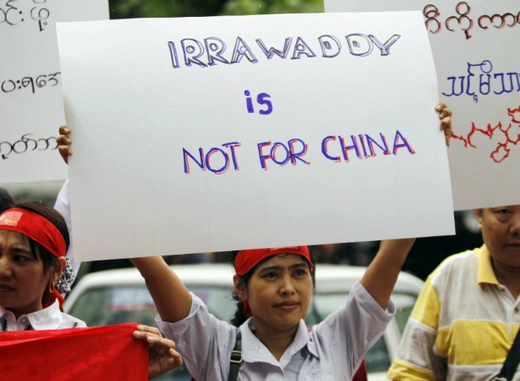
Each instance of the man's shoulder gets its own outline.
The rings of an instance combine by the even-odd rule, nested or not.
[[[460,276],[460,275],[469,276],[473,269],[476,273],[478,269],[478,259],[481,248],[477,248],[451,255],[442,261],[440,265],[428,276],[429,280],[433,283],[447,277]]]
[[[479,259],[478,258],[481,248],[473,248],[475,249],[465,251],[451,255],[442,261],[438,268],[439,269],[446,267],[459,266],[467,264],[468,262],[472,262]]]

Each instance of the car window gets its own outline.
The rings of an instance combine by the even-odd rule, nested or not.
[[[149,325],[155,326],[155,318],[157,314],[153,301],[147,289],[143,286],[121,286],[113,287],[108,286],[92,288],[81,295],[68,313],[85,321],[88,326],[95,326],[117,324],[128,322],[137,322]],[[227,288],[208,288],[194,286],[188,288],[208,306],[208,310],[219,319],[230,321],[236,309],[235,303],[231,297],[231,291]]]
[[[394,293],[392,296],[392,300],[396,308],[395,318],[401,334],[402,335],[404,331],[407,321],[410,316],[418,296],[409,294],[399,293]]]

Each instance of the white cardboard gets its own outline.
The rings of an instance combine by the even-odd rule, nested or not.
[[[0,1],[0,116],[0,183],[27,182],[66,179],[67,169],[56,149],[56,138],[59,126],[65,123],[61,85],[61,78],[55,25],[56,21],[108,20],[108,0],[62,0],[58,1],[36,0],[25,0],[7,1]]]
[[[458,136],[450,142],[449,154],[455,211],[477,208],[520,204],[520,72],[517,65],[520,59],[520,52],[516,47],[520,38],[519,5],[518,0],[505,0],[498,2],[479,0],[460,1],[456,0],[438,0],[434,2],[411,0],[325,0],[326,12],[403,11],[422,11],[429,34],[436,65],[439,82],[440,98],[453,109],[454,132]],[[457,95],[453,95],[453,84]]]
[[[419,12],[388,15],[351,14],[284,15],[206,18],[126,20],[58,24],[58,33],[67,119],[72,129],[73,153],[69,163],[75,247],[79,260],[87,260],[218,251],[246,248],[326,243],[451,234],[454,230],[447,153],[435,108],[438,92],[432,56]],[[284,143],[297,138],[307,143],[307,154],[281,167],[268,158],[265,170],[261,169],[258,142]],[[328,156],[340,156],[339,135],[352,144],[352,136],[369,135],[382,143],[379,133],[387,137],[389,155],[374,147],[375,158],[371,156],[368,145],[359,145],[360,158],[350,149],[348,162],[327,159],[322,151],[322,140],[329,135],[338,137],[328,142]],[[227,171],[218,175],[190,160],[190,174],[185,173],[183,148],[197,158],[202,147],[206,156],[213,147],[226,151],[230,162]],[[208,57],[202,54],[197,63],[186,66],[181,40],[187,50],[210,37],[206,45],[217,52],[225,43],[226,49],[207,67]],[[358,33],[372,36],[383,44],[397,34],[394,44],[385,51],[368,42],[368,37],[350,36],[352,55],[345,36]],[[290,43],[285,59],[275,55],[269,60],[256,40],[279,49]],[[208,162],[213,171],[225,165],[225,155],[215,149]],[[391,153],[397,131],[406,139],[413,155],[399,138],[402,147]],[[229,142],[240,142],[235,148],[236,168],[229,148],[221,146]],[[262,115],[268,108],[264,97],[257,98],[260,93],[269,94],[273,112]],[[285,149],[278,144],[276,160],[283,162]],[[249,91],[254,112],[249,113],[245,91]],[[335,38],[340,42],[341,51],[334,50]],[[303,146],[295,142],[293,152],[299,152]],[[234,52],[237,42],[243,54]],[[294,51],[296,45],[305,52]]]

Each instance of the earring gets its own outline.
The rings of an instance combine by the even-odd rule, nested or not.
[[[53,294],[55,290],[54,283],[51,282],[49,285],[49,294]]]

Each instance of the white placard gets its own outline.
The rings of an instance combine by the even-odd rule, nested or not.
[[[436,65],[441,97],[454,111],[453,121],[456,136],[450,143],[449,156],[455,209],[459,210],[515,204],[520,204],[520,73],[518,66],[520,51],[516,48],[520,35],[520,6],[518,0],[506,0],[495,2],[480,0],[457,1],[453,0],[438,0],[434,2],[411,0],[325,0],[326,12],[399,11],[421,10],[428,30]]]
[[[56,149],[56,138],[59,126],[65,123],[61,85],[61,76],[57,44],[55,22],[61,21],[102,20],[108,19],[108,0],[0,0],[0,107],[1,122],[0,133],[0,183],[27,182],[66,179],[67,169]]]
[[[117,21],[57,24],[67,118],[73,130],[73,155],[69,164],[75,247],[79,260],[218,251],[246,248],[372,240],[382,238],[450,234],[454,232],[451,193],[446,149],[435,108],[438,92],[432,55],[419,11],[391,15],[349,14],[286,15]]]

